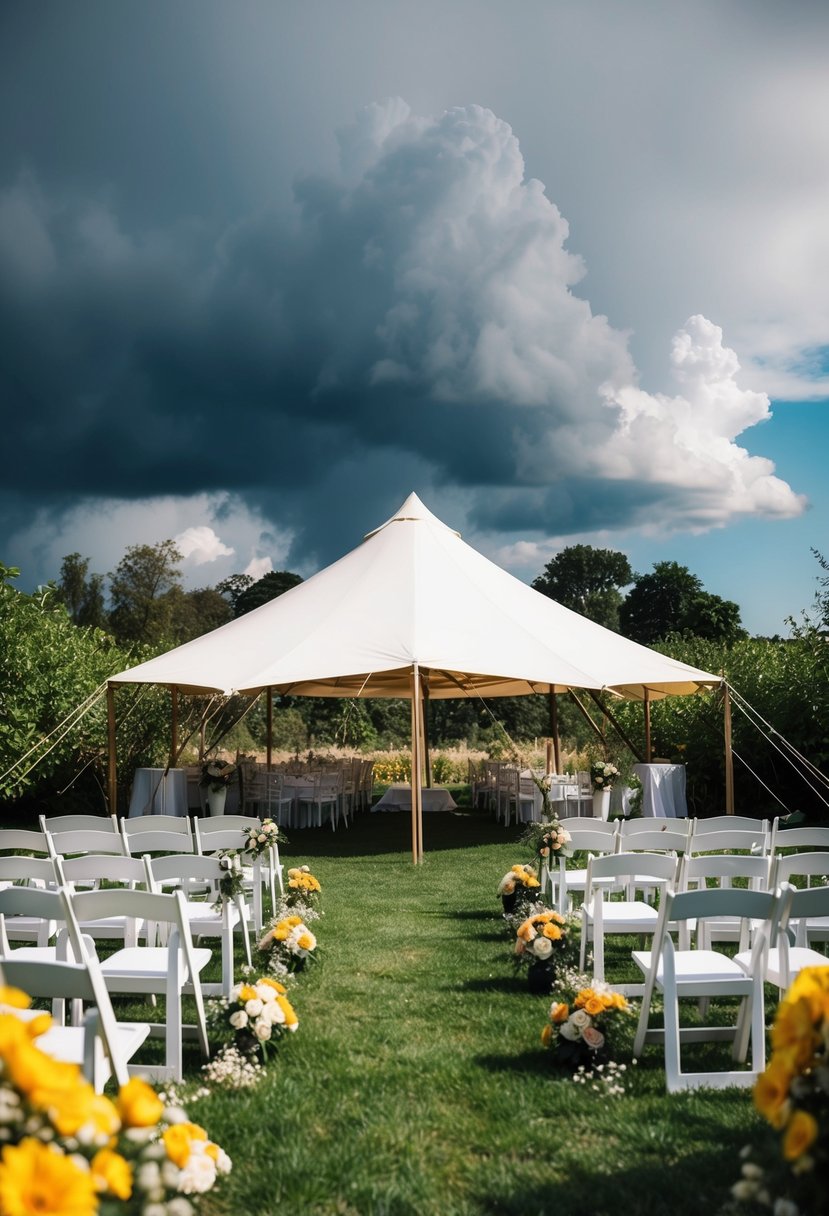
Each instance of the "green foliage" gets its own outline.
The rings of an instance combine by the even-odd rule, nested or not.
[[[179,598],[174,592],[180,592],[181,573],[178,568],[182,559],[181,553],[171,539],[152,545],[137,545],[129,547],[116,570],[110,577],[111,609],[109,623],[116,638],[120,644],[135,642],[155,644],[174,638],[174,610]]]
[[[741,625],[738,605],[705,591],[700,579],[683,566],[671,561],[655,562],[652,573],[636,575],[633,586],[620,609],[620,627],[625,636],[648,646],[672,634],[704,638],[729,644],[747,636]]]
[[[237,618],[280,596],[303,581],[300,576],[288,571],[272,571],[235,594],[233,601],[233,613]]]
[[[588,545],[575,545],[564,548],[547,564],[543,572],[532,583],[533,588],[561,604],[606,627],[618,631],[620,606],[624,600],[620,589],[633,582],[633,574],[628,559],[623,553],[606,549],[598,549]]]

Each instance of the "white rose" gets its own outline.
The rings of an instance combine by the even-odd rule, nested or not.
[[[178,1187],[183,1194],[197,1193],[204,1193],[212,1188],[216,1179],[216,1166],[212,1159],[204,1153],[192,1152],[184,1168],[181,1172]]]
[[[239,1010],[231,1014],[229,1019],[231,1026],[235,1029],[240,1030],[246,1027],[249,1020],[247,1012],[244,1010]]]
[[[262,834],[258,835],[257,840],[259,843],[265,843],[267,839],[266,835],[264,833],[260,833]]]
[[[582,1009],[576,1009],[570,1016],[570,1020],[580,1031],[592,1024],[592,1018]]]
[[[271,1038],[272,1031],[270,1023],[263,1018],[259,1018],[253,1025],[253,1030],[256,1037],[259,1041],[265,1041]]]
[[[548,958],[552,952],[552,942],[547,938],[539,935],[532,943],[530,948],[537,958],[544,960]]]
[[[575,1041],[579,1039],[581,1035],[580,1031],[577,1027],[573,1026],[572,1021],[570,1019],[559,1026],[559,1032],[562,1037],[569,1041]]]
[[[276,992],[270,985],[264,984],[259,984],[254,987],[258,997],[266,1005],[276,1000]]]
[[[247,1001],[245,1005],[245,1012],[252,1018],[256,1018],[261,1012],[263,1008],[263,1003],[259,998],[254,998]]]

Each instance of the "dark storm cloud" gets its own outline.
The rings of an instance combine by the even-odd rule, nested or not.
[[[771,469],[729,459],[726,494],[721,461],[697,441],[679,476],[674,465],[677,402],[640,393],[624,337],[573,293],[584,269],[566,247],[567,225],[538,182],[526,181],[517,142],[508,126],[480,107],[452,110],[433,120],[418,119],[399,102],[368,108],[342,137],[343,170],[338,178],[307,178],[298,184],[293,219],[269,211],[218,231],[193,222],[155,233],[127,227],[108,203],[50,193],[24,173],[0,194],[0,324],[6,339],[0,375],[12,461],[6,479],[7,502],[23,504],[34,488],[37,502],[58,505],[74,496],[136,499],[222,489],[236,492],[295,533],[294,552],[326,561],[353,544],[356,523],[370,528],[410,489],[457,485],[472,490],[471,518],[479,527],[561,534],[632,523],[659,501],[668,515],[701,497],[710,516],[758,508],[782,514],[796,510],[777,482],[777,499],[766,491]],[[694,359],[731,384],[717,336],[701,330]],[[762,417],[762,404],[739,402],[736,411],[747,426]],[[722,431],[722,394],[713,433],[729,441],[742,427]],[[648,462],[664,453],[669,464],[661,477],[648,472]]]

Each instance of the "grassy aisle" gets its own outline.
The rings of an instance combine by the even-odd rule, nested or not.
[[[409,861],[406,816],[363,816],[349,832],[298,832],[283,861],[308,862],[322,883],[325,915],[316,928],[325,957],[293,990],[301,1024],[258,1089],[192,1102],[191,1111],[231,1153],[235,1171],[211,1211],[233,1213],[251,1210],[266,1216],[287,1210],[304,1216],[549,1216],[571,1212],[644,1214],[716,1212],[738,1174],[737,1155],[755,1121],[747,1093],[730,1092],[666,1097],[658,1053],[650,1048],[626,1096],[606,1100],[553,1073],[538,1041],[549,1000],[527,993],[522,978],[514,976],[494,894],[500,875],[523,855],[493,823],[471,815],[426,817],[426,864],[416,869]]]

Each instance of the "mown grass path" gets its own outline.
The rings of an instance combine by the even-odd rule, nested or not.
[[[426,817],[426,864],[411,866],[406,815],[365,815],[349,831],[296,833],[283,858],[287,865],[307,862],[322,882],[325,915],[317,927],[324,959],[294,986],[300,1029],[283,1046],[265,1081],[253,1091],[213,1095],[192,1104],[191,1112],[231,1152],[234,1174],[207,1208],[209,1212],[312,1216],[557,1216],[568,1213],[684,1216],[718,1211],[739,1171],[737,1156],[756,1120],[746,1091],[666,1097],[659,1053],[649,1048],[625,1096],[605,1100],[553,1072],[538,1040],[550,1001],[530,994],[513,971],[495,894],[498,879],[513,861],[526,859],[507,833],[484,818],[466,815]]]

